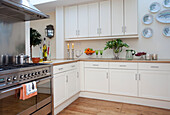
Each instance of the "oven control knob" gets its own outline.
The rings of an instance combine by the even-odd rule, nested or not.
[[[45,73],[45,70],[43,70],[42,73]]]
[[[9,78],[8,77],[7,82],[11,82],[11,78]]]
[[[32,73],[32,77],[33,76],[36,74]]]
[[[17,79],[16,75],[15,77],[14,75],[13,80],[16,81]]]
[[[45,70],[46,73],[48,73],[48,70]]]
[[[31,77],[31,74],[28,74],[28,77]]]
[[[39,76],[41,72],[39,70],[38,74]]]
[[[22,79],[25,77],[22,75],[19,77]]]
[[[28,75],[26,74],[24,76],[26,79]]]
[[[38,72],[35,72],[35,75],[38,75]]]

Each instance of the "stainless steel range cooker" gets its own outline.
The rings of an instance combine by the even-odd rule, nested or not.
[[[52,65],[48,64],[38,64],[28,63],[30,64],[16,65],[0,66],[0,114],[3,115],[14,115],[18,114],[25,115],[33,114],[37,115],[42,114],[50,114],[52,111]],[[32,81],[36,81],[37,85],[37,92],[38,92],[37,96],[32,97],[24,101],[19,99],[19,92],[16,91],[21,88],[23,83],[24,84]]]

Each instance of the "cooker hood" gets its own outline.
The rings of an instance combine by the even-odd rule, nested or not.
[[[29,1],[25,0],[0,0],[0,20],[5,21],[13,21],[11,20],[20,21],[28,21],[42,19],[48,18],[49,16],[43,13],[31,4]]]

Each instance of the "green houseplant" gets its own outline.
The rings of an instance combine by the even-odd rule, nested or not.
[[[119,55],[121,51],[122,53],[122,48],[124,47],[128,48],[130,46],[128,44],[124,43],[123,42],[121,39],[117,39],[115,40],[114,40],[106,42],[106,46],[105,46],[104,50],[109,49],[113,49],[113,53],[115,57],[115,59],[119,59]]]
[[[32,46],[34,46],[34,47],[40,44],[41,44],[42,40],[43,39],[39,39],[41,38],[41,34],[36,30],[32,28],[30,28],[30,48],[31,52],[30,50],[31,54],[31,59],[32,57]]]

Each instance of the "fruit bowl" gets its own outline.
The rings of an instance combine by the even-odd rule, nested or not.
[[[92,48],[86,48],[84,53],[90,58],[95,52],[95,50],[94,52]]]
[[[39,63],[40,59],[40,57],[34,57],[33,59],[32,57],[32,62],[35,63]]]

